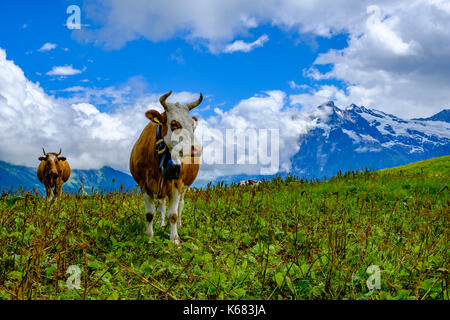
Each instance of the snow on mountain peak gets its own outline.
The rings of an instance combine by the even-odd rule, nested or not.
[[[329,101],[316,108],[310,117],[317,119],[316,124],[308,133],[300,137],[300,147],[298,152],[292,160],[293,168],[299,173],[311,176],[332,175],[336,174],[337,170],[351,170],[368,168],[374,170],[450,154],[450,122],[443,121],[448,112],[444,112],[436,119],[425,119],[405,120],[384,112],[352,104],[342,110]]]

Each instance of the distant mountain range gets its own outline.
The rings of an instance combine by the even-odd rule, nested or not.
[[[108,167],[104,167],[96,170],[85,170],[73,169],[69,180],[63,186],[63,190],[72,193],[80,191],[84,183],[84,190],[89,194],[94,191],[109,191],[120,190],[122,185],[123,192],[135,188],[136,184],[134,180],[130,175]],[[26,192],[34,188],[38,190],[40,194],[45,194],[45,188],[38,179],[36,174],[37,168],[33,168],[24,166],[18,166],[0,161],[0,191],[4,190],[7,191],[20,189],[21,186]]]
[[[310,116],[310,120],[315,122],[317,126],[301,137],[298,142],[300,149],[291,159],[292,167],[290,173],[284,172],[277,175],[284,176],[291,174],[308,178],[321,178],[334,176],[340,171],[363,169],[375,170],[403,165],[413,162],[450,154],[450,109],[446,109],[428,118],[422,118],[407,120],[379,111],[357,106],[353,104],[344,109],[337,108],[331,101],[318,107],[320,114],[327,116]],[[63,186],[67,192],[77,192],[83,186],[88,193],[93,190],[102,190],[106,191],[119,190],[123,184],[123,190],[135,189],[136,185],[135,181],[129,174],[106,167],[96,170],[72,170],[71,179]],[[14,165],[0,161],[0,190],[13,190],[22,187],[26,190],[37,188],[41,194],[45,192],[44,188],[37,178],[35,168]],[[212,184],[222,181],[229,183],[247,179],[263,179],[261,175],[242,175],[217,177]],[[210,181],[197,179],[192,186],[199,187],[205,187]],[[267,180],[274,176],[265,176]]]
[[[318,118],[316,128],[300,138],[300,150],[291,160],[293,165],[292,172],[297,175],[309,177],[330,177],[336,174],[339,170],[343,171],[367,168],[373,170],[398,166],[413,162],[450,154],[450,131],[449,110],[444,110],[429,118],[421,119],[404,120],[392,115],[379,111],[357,106],[353,104],[344,109],[337,108],[332,101],[317,107],[327,112],[328,116],[324,119]]]
[[[335,176],[339,171],[362,170],[366,169],[375,170],[399,166],[418,161],[450,154],[450,109],[446,109],[428,118],[405,120],[380,111],[357,106],[353,104],[343,110],[337,107],[330,101],[319,106],[320,114],[326,114],[326,117],[310,116],[310,121],[315,121],[316,126],[306,134],[301,136],[298,142],[300,149],[291,159],[292,168],[288,174],[287,172],[276,174],[283,177],[290,174],[308,178],[321,178]],[[249,179],[261,180],[264,176],[258,175],[239,175],[218,177],[215,182],[222,180],[228,183]]]

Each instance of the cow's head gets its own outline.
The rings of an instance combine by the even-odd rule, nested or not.
[[[146,113],[146,117],[150,119],[150,120],[163,126],[162,133],[165,143],[168,148],[172,158],[175,163],[181,163],[181,160],[187,158],[193,160],[193,158],[200,157],[202,150],[201,144],[195,139],[194,132],[197,125],[198,119],[189,115],[189,111],[191,110],[200,104],[203,98],[201,93],[198,100],[185,105],[178,103],[170,103],[166,102],[167,97],[173,92],[171,91],[160,97],[160,102],[163,107],[165,112],[161,114],[155,110],[148,110]]]
[[[67,160],[66,159],[66,157],[60,156],[61,152],[61,148],[59,152],[60,153],[46,153],[44,148],[43,147],[43,152],[44,156],[39,157],[39,160],[45,162],[45,166],[44,175],[52,179],[56,179],[60,174],[62,170],[61,171],[60,162]]]

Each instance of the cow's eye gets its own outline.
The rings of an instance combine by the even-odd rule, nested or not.
[[[182,127],[180,123],[174,120],[174,121],[171,122],[171,130],[174,131],[178,129],[181,129]]]

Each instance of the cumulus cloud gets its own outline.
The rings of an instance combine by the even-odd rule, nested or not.
[[[255,28],[262,24],[271,24],[275,26],[297,30],[302,33],[311,33],[322,36],[329,36],[346,29],[360,18],[360,13],[368,5],[369,1],[356,1],[340,0],[318,1],[276,0],[259,1],[223,0],[212,1],[196,0],[185,1],[181,0],[168,0],[163,2],[156,0],[143,1],[139,0],[132,0],[125,2],[118,0],[98,1],[86,0],[82,9],[86,17],[101,26],[96,29],[73,30],[73,36],[80,41],[92,42],[113,49],[118,49],[128,42],[142,37],[152,41],[160,41],[167,40],[175,36],[180,36],[189,41],[194,40],[205,41],[208,48],[213,52],[221,52],[225,45],[239,35],[247,36],[250,29]]]
[[[291,168],[291,159],[299,150],[299,137],[318,125],[317,118],[325,119],[331,109],[313,109],[300,111],[296,108],[288,107],[286,92],[275,90],[258,94],[241,101],[227,112],[215,107],[215,115],[207,119],[200,119],[196,132],[204,147],[204,152],[200,174],[202,178],[209,178],[226,175],[245,174],[268,174],[275,164],[277,169],[270,173],[288,172]],[[227,163],[227,151],[234,156],[232,164]],[[260,149],[261,143],[269,144],[269,150]],[[276,153],[276,158],[272,157]]]
[[[6,59],[6,52],[0,48],[0,136],[0,159],[14,164],[36,166],[43,147],[49,152],[62,148],[63,154],[69,158],[72,167],[84,169],[99,168],[106,165],[128,173],[129,152],[148,121],[144,114],[147,109],[163,110],[158,100],[162,93],[149,93],[143,89],[139,78],[131,79],[121,87],[93,88],[78,86],[64,89],[73,96],[65,98],[56,98],[47,94],[39,85],[28,80],[21,69],[11,61]],[[204,142],[204,155],[199,177],[204,178],[241,173],[261,174],[261,167],[269,167],[268,163],[261,164],[260,158],[251,151],[253,146],[246,143],[237,145],[236,158],[231,166],[223,163],[226,161],[224,149],[234,147],[235,142],[225,138],[227,129],[244,136],[248,130],[274,129],[279,131],[277,142],[280,151],[276,171],[287,171],[290,167],[290,159],[298,150],[298,137],[315,125],[315,120],[288,106],[286,93],[276,90],[261,93],[241,101],[233,108],[227,111],[216,108],[214,115],[206,119],[199,116],[199,123],[196,132],[197,138]],[[198,93],[186,92],[175,92],[168,98],[169,102],[187,103],[198,99]],[[112,100],[114,107],[106,112],[96,105],[101,99]],[[218,144],[224,148],[222,160],[217,161]],[[135,96],[131,95],[141,87],[143,91]],[[240,150],[248,160],[238,158]],[[236,161],[242,161],[241,165],[236,165]],[[270,133],[267,140],[271,139]]]
[[[74,69],[72,65],[65,65],[63,66],[54,66],[51,70],[46,73],[46,75],[55,76],[69,76],[79,74],[83,72],[83,70]]]
[[[304,74],[317,81],[318,86],[307,94],[294,97],[292,102],[307,105],[323,99],[335,100],[338,105],[347,105],[351,103],[377,109],[407,118],[432,115],[449,106],[450,98],[448,89],[450,85],[450,46],[450,13],[447,9],[446,2],[438,1],[415,1],[406,6],[392,4],[367,7],[359,25],[360,29],[350,33],[348,46],[341,50],[332,50],[319,55],[310,69],[304,70]],[[343,90],[334,85],[320,85],[321,80],[340,79]],[[332,66],[330,71],[322,73],[315,66]]]
[[[336,98],[338,104],[356,103],[406,117],[429,116],[450,105],[448,90],[450,83],[450,19],[449,2],[444,0],[415,0],[405,5],[405,1],[380,0],[375,3],[369,0],[332,0],[316,1],[274,0],[260,1],[222,0],[214,1],[192,0],[188,2],[179,0],[158,1],[154,0],[145,1],[135,0],[124,2],[119,0],[103,1],[88,0],[82,8],[87,17],[100,26],[96,29],[73,30],[73,36],[80,41],[92,42],[110,49],[118,49],[130,41],[140,38],[156,41],[164,41],[178,36],[191,43],[205,45],[212,53],[252,50],[251,44],[235,38],[242,36],[251,36],[251,30],[265,24],[298,33],[329,38],[339,34],[347,34],[349,43],[343,50],[333,50],[320,54],[310,69],[304,71],[304,75],[309,76],[316,81],[316,86],[303,95],[292,100],[298,104],[308,104]],[[331,71],[323,73],[318,70],[321,65],[331,66]],[[321,84],[325,80],[337,80],[341,85]]]
[[[269,37],[265,34],[264,34],[256,40],[254,42],[248,43],[241,40],[237,40],[232,43],[228,45],[224,48],[223,52],[227,53],[231,53],[239,51],[245,52],[249,52],[255,48],[264,46],[262,45],[269,40]]]
[[[107,165],[126,171],[128,150],[138,133],[138,128],[143,128],[147,122],[144,113],[148,105],[136,105],[122,108],[110,113],[101,112],[92,104],[86,102],[70,103],[64,99],[58,99],[45,93],[39,85],[28,80],[21,69],[11,61],[6,59],[6,52],[0,48],[0,136],[0,159],[15,164],[36,166],[43,146],[48,151],[59,150],[60,146],[65,154],[70,160],[71,165],[75,168],[97,168]]]

